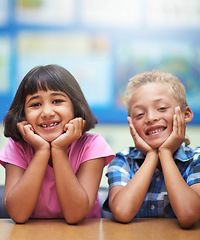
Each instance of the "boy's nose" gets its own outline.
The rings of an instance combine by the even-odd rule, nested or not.
[[[146,121],[147,123],[151,123],[157,121],[159,119],[158,115],[154,112],[150,112],[145,116],[147,116]]]

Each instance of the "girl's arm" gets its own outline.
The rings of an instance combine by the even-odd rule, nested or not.
[[[57,191],[58,198],[62,212],[68,224],[76,224],[81,220],[91,211],[95,201],[99,187],[100,182],[104,165],[104,158],[95,159],[87,161],[81,164],[78,171],[76,175],[74,173],[70,163],[67,155],[58,151],[54,151],[53,155],[57,155],[57,159],[53,160],[53,164]]]
[[[82,135],[82,131],[84,127],[84,120],[80,118],[76,118],[66,125],[66,133],[63,134],[54,141],[52,142],[51,146],[53,167],[54,171],[57,192],[58,198],[62,212],[67,222],[71,224],[75,224],[84,218],[91,210],[94,204],[97,195],[104,165],[104,158],[92,159],[81,164],[75,176],[68,157],[66,151],[66,147],[68,146]]]
[[[185,136],[185,124],[184,119],[179,109],[176,109],[176,114],[174,118],[174,123],[173,132],[163,145],[159,149],[159,157],[163,172],[166,187],[171,205],[174,211],[174,212],[178,219],[180,224],[184,228],[188,228],[192,226],[200,217],[200,184],[195,184],[190,187],[185,181],[182,176],[173,159],[173,154],[177,147],[175,146],[179,145],[183,140]]]
[[[40,191],[47,165],[49,160],[50,154],[50,145],[42,139],[37,135],[33,133],[31,126],[24,123],[17,124],[20,132],[26,141],[31,142],[35,147],[35,152],[34,156],[26,170],[11,164],[6,164],[6,176],[4,196],[4,204],[7,211],[10,216],[15,222],[20,223],[24,223],[31,215],[35,207]]]
[[[109,192],[109,206],[113,215],[117,221],[124,222],[129,222],[135,217],[141,206],[143,202],[147,192],[153,175],[158,163],[158,155],[156,149],[151,149],[139,136],[135,130],[130,117],[128,120],[132,137],[138,149],[146,154],[145,160],[139,169],[133,177],[126,186],[116,186],[112,188]]]

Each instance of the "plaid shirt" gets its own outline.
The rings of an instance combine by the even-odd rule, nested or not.
[[[136,216],[137,218],[146,217],[176,217],[170,204],[164,180],[163,173],[156,168],[153,176],[148,190],[146,196],[142,205]],[[109,164],[108,171],[107,175],[109,184],[109,189],[115,186],[120,185],[125,186],[132,178],[139,168],[143,162],[145,158],[135,147],[130,147],[117,154],[113,161]],[[200,183],[200,147],[193,150],[187,146],[183,143],[174,155],[174,160],[182,176],[186,182],[189,186],[196,183]]]

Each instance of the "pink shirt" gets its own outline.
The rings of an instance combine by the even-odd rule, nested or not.
[[[91,159],[105,157],[105,166],[111,162],[115,155],[105,140],[99,135],[95,134],[86,133],[77,140],[71,144],[67,151],[71,165],[75,174],[79,168],[80,164]],[[51,166],[47,165],[46,173],[45,174],[39,197],[36,207],[31,217],[34,218],[63,218],[61,210],[57,197],[53,168]],[[34,154],[34,150],[29,144],[24,141],[16,142],[11,139],[9,139],[7,143],[4,147],[0,153],[0,164],[5,167],[5,163],[9,163],[20,167],[26,169],[30,163],[32,159]],[[85,217],[90,218],[96,218],[101,217],[98,196],[97,197],[94,206],[90,213]]]

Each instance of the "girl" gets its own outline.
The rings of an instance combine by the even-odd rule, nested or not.
[[[86,217],[101,217],[97,194],[104,166],[108,164],[114,157],[112,150],[101,136],[87,133],[85,133],[96,125],[97,121],[90,109],[78,84],[74,77],[65,69],[56,65],[34,67],[23,79],[17,91],[12,104],[5,118],[4,122],[5,126],[4,135],[10,138],[0,154],[0,163],[6,168],[6,176],[4,196],[4,204],[8,213],[13,220],[18,223],[23,223],[30,218],[64,218],[68,223],[73,224],[78,222]]]

